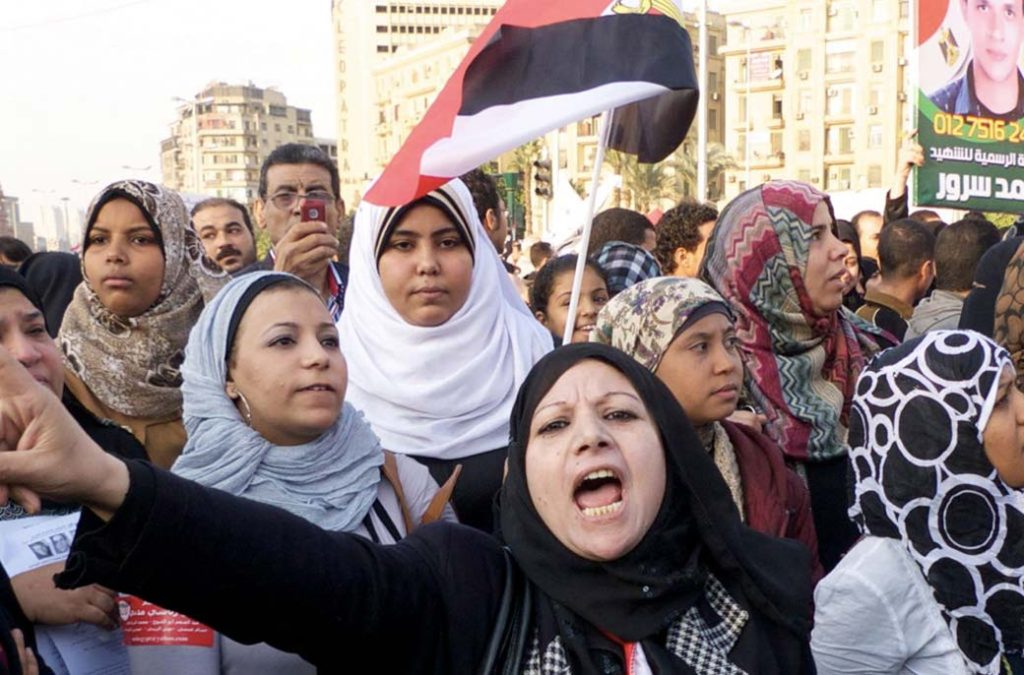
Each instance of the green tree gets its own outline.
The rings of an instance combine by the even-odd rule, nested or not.
[[[696,189],[698,160],[695,150],[687,140],[671,155],[664,162],[672,169],[675,178],[674,189],[677,196],[694,193]],[[725,171],[736,168],[737,164],[735,158],[727,152],[724,146],[719,143],[709,143],[706,156],[708,187],[708,199],[717,200],[720,196],[720,184]]]
[[[523,178],[519,183],[519,198],[524,210],[524,218],[528,231],[531,221],[531,193],[533,162],[539,157],[542,146],[541,139],[535,139],[518,147],[510,153],[503,156],[505,160],[503,170],[519,173]]]
[[[673,175],[667,170],[665,163],[653,164],[642,163],[635,161],[626,165],[626,171],[623,177],[624,183],[631,192],[633,197],[633,207],[637,210],[645,213],[656,207],[661,199],[671,195],[675,180]]]

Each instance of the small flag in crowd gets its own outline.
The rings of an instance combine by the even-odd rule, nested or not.
[[[394,206],[408,203],[457,176],[551,130],[614,108],[608,147],[637,155],[641,162],[656,162],[668,156],[683,140],[697,109],[698,91],[689,36],[683,26],[679,0],[508,0],[477,40],[428,111],[365,197],[377,205]]]

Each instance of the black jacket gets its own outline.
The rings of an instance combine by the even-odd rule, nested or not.
[[[96,582],[149,600],[168,609],[190,616],[245,644],[264,641],[277,648],[298,654],[325,672],[348,672],[357,659],[371,660],[377,673],[478,673],[491,641],[508,577],[506,557],[497,540],[472,528],[446,523],[424,526],[396,545],[379,546],[350,534],[329,532],[279,509],[198,485],[141,462],[128,462],[131,482],[124,504],[106,525],[87,509],[83,514],[65,572],[57,578],[62,589]],[[749,672],[814,673],[807,645],[755,613],[737,648],[772,654],[782,666]]]

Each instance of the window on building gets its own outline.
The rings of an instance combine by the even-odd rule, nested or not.
[[[772,94],[772,113],[773,119],[782,119],[783,115],[783,99],[781,94]]]
[[[797,176],[799,181],[805,183],[809,184],[812,182],[811,171],[810,169],[802,168],[798,170]]]
[[[884,127],[880,124],[874,124],[868,126],[868,147],[872,149],[878,149],[883,147]]]
[[[275,131],[277,132],[281,132],[281,126],[279,123],[275,123],[274,128]]]
[[[827,32],[831,33],[840,32],[852,32],[856,27],[857,12],[853,0],[832,0],[828,5],[828,13]]]
[[[814,29],[814,10],[811,8],[805,8],[800,10],[799,21],[799,29],[803,32],[812,32]]]
[[[884,65],[885,44],[882,40],[871,41],[870,49],[871,65]]]
[[[879,165],[870,165],[868,168],[868,188],[875,188],[882,187],[882,167]]]
[[[719,114],[717,109],[713,108],[709,108],[708,115],[708,131],[718,131],[719,126],[718,123],[718,118]]]
[[[868,101],[868,105],[872,107],[878,108],[882,105],[883,87],[879,84],[874,84],[869,87]]]
[[[708,35],[708,45],[709,55],[713,56],[718,54],[719,44],[717,35]]]
[[[797,112],[806,115],[812,114],[813,100],[814,90],[807,88],[803,88],[798,91],[798,108]]]
[[[747,123],[747,96],[742,94],[738,96],[738,104],[737,109],[739,122]]]
[[[851,178],[852,168],[848,166],[833,165],[829,168],[826,189],[828,191],[844,191],[851,189]]]
[[[826,107],[826,114],[833,116],[847,116],[851,115],[854,107],[854,101],[855,89],[853,84],[847,84],[843,85],[836,85],[828,88],[826,98],[827,102]]]
[[[770,140],[771,152],[774,157],[779,158],[783,155],[783,133],[780,131],[775,131],[771,133]]]
[[[891,4],[891,0],[872,0],[871,5],[871,16],[873,22],[884,22],[888,20],[889,6]]]
[[[855,67],[856,57],[855,45],[850,42],[845,41],[836,43],[830,43],[826,45],[826,74],[835,74],[852,73]]]
[[[811,133],[809,129],[800,129],[797,134],[798,144],[798,151],[803,152],[811,152]]]
[[[853,151],[853,127],[850,125],[835,125],[827,128],[826,133],[826,155],[840,155],[851,154]]]
[[[800,49],[797,53],[797,70],[801,72],[810,72],[812,65],[812,53],[811,49]]]
[[[719,80],[717,72],[708,72],[708,89],[712,92],[717,92],[719,87]]]

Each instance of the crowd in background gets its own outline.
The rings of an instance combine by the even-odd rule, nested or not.
[[[9,672],[76,672],[61,652],[38,643],[46,627],[78,625],[122,633],[110,673],[335,673],[363,658],[383,672],[664,673],[1023,673],[1024,658],[1024,239],[973,212],[947,224],[932,210],[908,211],[907,180],[925,157],[911,136],[904,145],[886,202],[855,214],[836,213],[827,194],[808,184],[776,180],[747,190],[721,208],[684,200],[655,220],[630,209],[610,208],[595,215],[589,245],[512,241],[506,206],[492,177],[477,169],[400,208],[360,204],[339,250],[346,214],[335,165],[314,146],[282,145],[265,160],[255,209],[222,197],[186,209],[180,196],[158,185],[128,179],[103,188],[88,209],[81,254],[33,253],[17,240],[0,237],[0,393],[16,412],[42,429],[30,444],[7,439],[0,474],[11,494],[1,522],[71,522],[75,548],[27,570],[13,570],[0,596],[1,645]],[[206,641],[138,640],[130,622],[139,605],[177,616]],[[579,255],[586,257],[571,343],[563,346]],[[259,230],[269,234],[270,250],[257,259]]]

